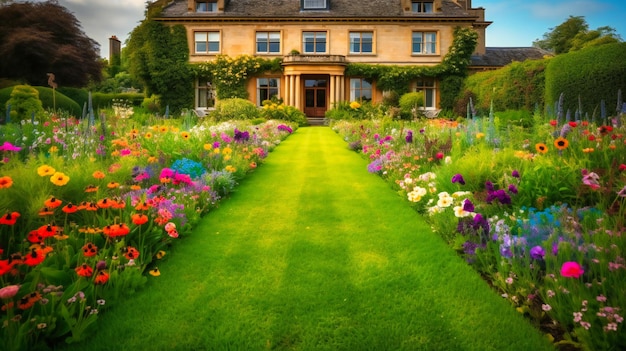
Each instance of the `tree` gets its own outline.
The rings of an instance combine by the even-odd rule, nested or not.
[[[17,3],[9,2],[0,7],[0,73],[0,77],[18,80],[34,85],[46,85],[47,79],[47,73],[54,73],[58,84],[62,86],[82,87],[87,85],[90,81],[100,81],[102,64],[99,59],[99,44],[85,35],[81,27],[79,21],[64,7],[60,5],[54,0],[40,3]]]
[[[621,38],[615,33],[615,29],[607,26],[601,27],[595,30],[589,30],[589,26],[583,16],[570,16],[566,21],[554,28],[550,28],[550,32],[544,33],[542,40],[537,40],[533,42],[533,46],[559,54],[581,49],[585,47],[601,45],[609,43],[620,42]]]

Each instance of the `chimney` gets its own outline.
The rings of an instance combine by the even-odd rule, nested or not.
[[[111,65],[115,63],[116,61],[118,65],[120,64],[121,48],[121,41],[114,35],[109,38],[109,64]]]

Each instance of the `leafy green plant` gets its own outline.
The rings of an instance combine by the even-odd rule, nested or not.
[[[259,110],[251,101],[241,98],[231,98],[217,101],[215,109],[208,115],[217,121],[234,120],[242,120],[253,119],[259,117]]]
[[[12,121],[18,121],[28,119],[43,112],[43,107],[40,99],[39,98],[39,92],[31,86],[27,85],[16,85],[12,90],[10,99],[7,101],[6,106],[11,108],[10,116]]]
[[[420,110],[424,105],[424,96],[423,92],[413,92],[404,94],[400,98],[399,103],[401,110],[403,118],[411,118],[415,119],[421,115]]]

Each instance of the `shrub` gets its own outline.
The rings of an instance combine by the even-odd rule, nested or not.
[[[209,116],[217,121],[234,120],[246,120],[258,118],[260,116],[258,108],[253,103],[248,100],[240,98],[219,100],[216,104],[215,110],[211,112]]]
[[[533,121],[534,123],[533,115],[530,111],[524,110],[508,110],[499,112],[495,115],[500,119],[501,125],[513,125],[522,127],[527,128],[533,127]]]
[[[10,117],[13,122],[31,118],[32,114],[36,115],[43,112],[43,107],[40,99],[39,98],[39,92],[34,88],[28,85],[18,85],[13,88],[10,97],[5,106],[11,106]]]
[[[282,103],[282,101],[277,101],[267,100],[263,102],[263,108],[261,109],[260,116],[267,120],[274,119],[278,120],[291,121],[297,123],[301,126],[306,125],[307,123],[306,115],[303,112],[292,106],[287,106]]]
[[[141,107],[147,111],[151,113],[157,113],[160,109],[160,102],[159,98],[155,95],[152,95],[152,96],[144,98],[141,104]]]
[[[421,115],[419,109],[424,106],[424,96],[423,92],[412,92],[404,94],[400,98],[399,103],[402,115],[402,118],[416,118]]]
[[[52,110],[56,108],[56,111],[64,111],[75,117],[81,117],[82,113],[82,107],[75,101],[63,94],[58,91],[53,91],[53,89],[46,87],[35,87],[39,93],[39,98],[41,101],[44,109],[48,109]]]

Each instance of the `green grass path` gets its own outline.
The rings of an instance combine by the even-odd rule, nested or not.
[[[96,334],[85,342],[63,349],[74,350],[453,350],[551,350],[550,343],[500,297],[437,236],[420,216],[380,178],[367,172],[367,161],[347,148],[346,143],[328,127],[306,127],[298,130],[271,153],[266,162],[244,181],[233,195],[202,220],[191,236],[180,241],[160,266],[161,277],[151,277],[147,287],[100,317]]]

